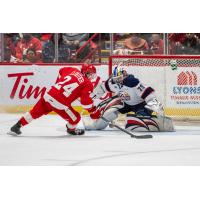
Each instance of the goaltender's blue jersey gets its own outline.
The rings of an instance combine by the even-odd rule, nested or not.
[[[123,84],[119,84],[113,83],[111,79],[108,79],[105,83],[105,89],[110,92],[112,92],[118,94],[125,103],[129,105],[136,105],[145,101],[148,96],[153,92],[154,92],[154,89],[145,85],[139,81],[140,80],[136,78],[132,75],[129,75],[123,80]]]

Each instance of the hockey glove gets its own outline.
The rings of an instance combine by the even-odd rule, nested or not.
[[[125,91],[120,91],[118,94],[119,98],[120,96],[121,101],[129,101],[131,99],[129,94]]]
[[[149,110],[153,111],[162,116],[164,115],[164,111],[163,106],[156,98],[154,98],[146,103],[148,104],[144,106],[146,107],[145,108],[149,109]]]
[[[98,109],[97,108],[95,105],[91,110],[90,113],[90,117],[93,119],[99,119],[101,115],[101,111]]]

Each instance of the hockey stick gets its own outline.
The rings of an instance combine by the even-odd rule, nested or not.
[[[124,132],[129,135],[133,138],[140,139],[148,139],[153,138],[153,136],[149,134],[147,135],[136,135],[125,129],[120,127],[120,126],[114,123],[109,121],[109,120],[102,116],[101,115],[101,119],[102,119],[106,122],[113,127],[115,127],[123,132]]]

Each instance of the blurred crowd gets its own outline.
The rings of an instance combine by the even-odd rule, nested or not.
[[[52,34],[33,34],[25,33],[23,34],[13,33],[11,34],[4,34],[4,60],[5,62],[24,63],[28,62],[33,63],[38,63],[43,62],[46,58],[45,59],[46,50],[46,46],[48,46],[48,57],[47,59],[51,62],[53,61],[55,52],[54,51],[54,40]]]
[[[133,33],[131,34],[116,34],[115,37],[115,47],[114,54],[118,55],[135,54],[164,54],[164,46],[163,35],[158,33],[150,34],[145,34]]]
[[[170,49],[170,54],[184,54],[199,55],[200,53],[200,33],[174,33],[170,34],[169,33]]]
[[[91,34],[87,33],[65,33],[61,34],[41,33],[37,34],[37,33],[33,34],[29,33],[13,33],[11,34],[4,34],[4,62],[25,63],[51,63],[55,62],[64,63],[69,63],[92,62],[93,60],[91,52],[95,52],[99,46],[90,39]]]
[[[61,33],[58,34],[46,33],[6,33],[3,36],[3,50],[4,54],[3,59],[4,62],[22,63],[51,63],[55,62],[62,63],[101,62],[101,58],[103,57],[103,52],[108,52],[107,57],[111,54],[111,34],[107,33]],[[158,33],[115,33],[112,38],[113,44],[113,54],[118,55],[147,54],[170,54],[179,55],[181,54],[200,55],[200,33],[172,33],[168,34]]]
[[[116,41],[116,45],[114,53],[115,54],[120,55],[118,54],[124,55],[129,54],[160,54],[160,55],[164,54],[179,55],[183,54],[188,55],[196,55],[200,54],[200,34],[198,33],[172,33],[168,34],[164,42],[164,34],[158,33],[153,33],[151,34],[147,33],[145,34],[133,33],[131,34],[116,34],[115,41]]]

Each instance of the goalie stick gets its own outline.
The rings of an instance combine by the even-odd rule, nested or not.
[[[123,132],[124,132],[129,135],[133,138],[140,139],[148,139],[153,138],[153,136],[149,134],[147,135],[136,135],[127,130],[112,122],[111,122],[105,118],[106,117],[101,116],[101,119],[105,120],[104,121],[109,123],[109,125],[112,125],[110,126],[115,127]]]

